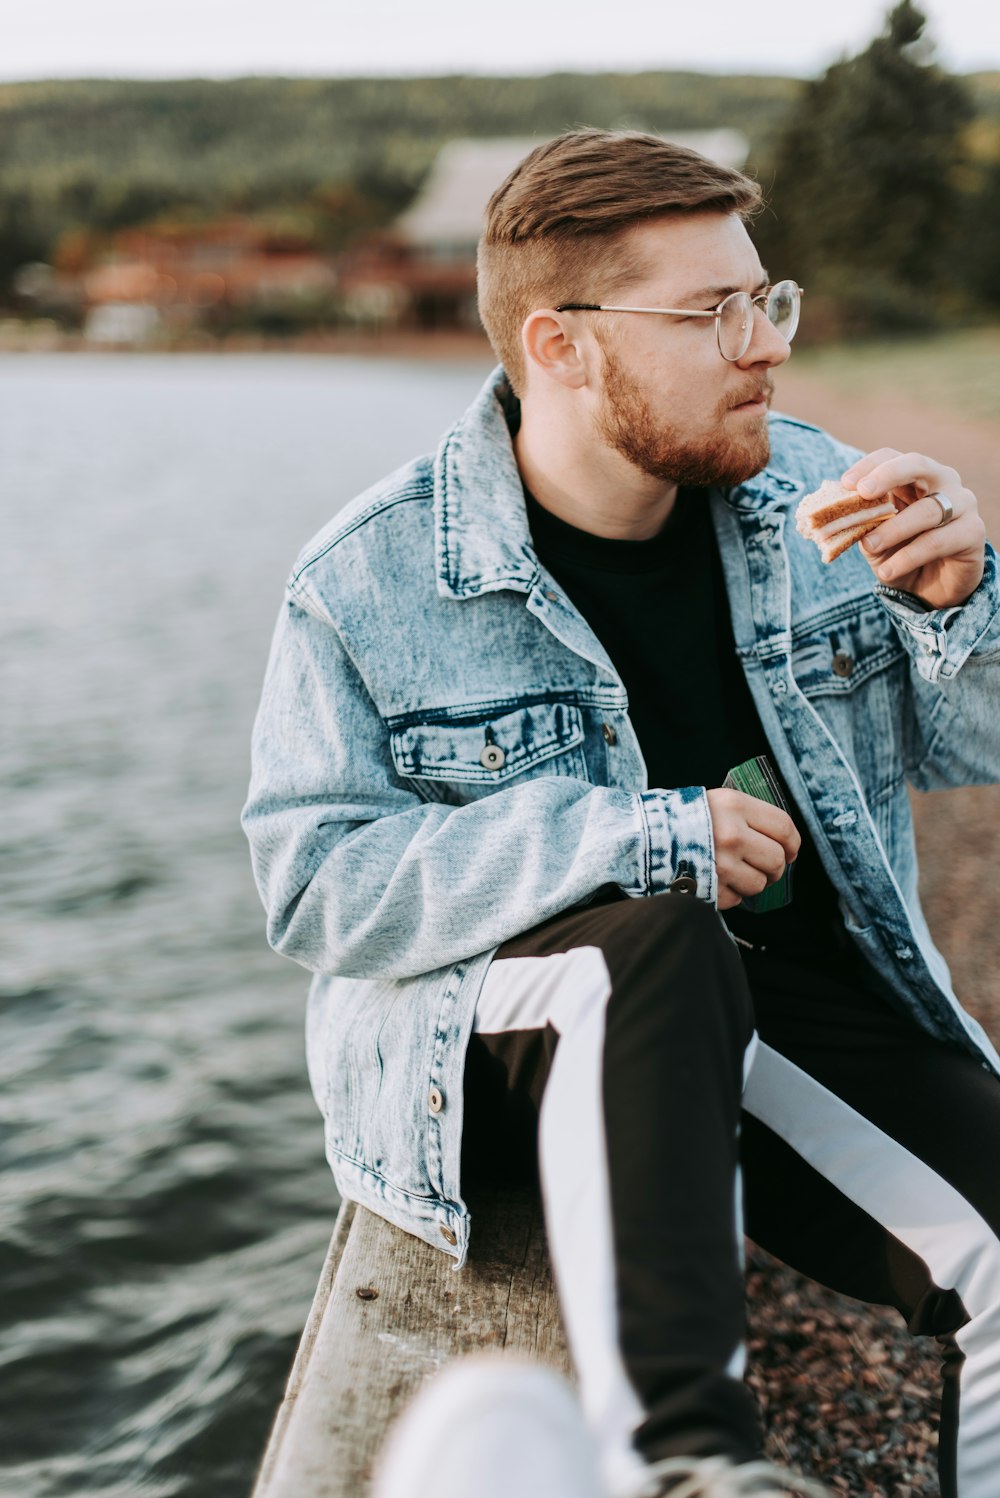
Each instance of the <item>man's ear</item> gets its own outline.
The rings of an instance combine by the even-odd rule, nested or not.
[[[589,337],[572,332],[573,314],[559,312],[554,309],[538,309],[529,314],[522,327],[522,344],[527,365],[567,388],[578,389],[586,385],[589,379]]]

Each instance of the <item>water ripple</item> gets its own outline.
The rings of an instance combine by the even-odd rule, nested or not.
[[[0,950],[0,1162],[6,1186],[0,1212],[2,1492],[20,1498],[246,1498],[310,1302],[337,1206],[303,1058],[304,974],[268,954],[237,816],[247,780],[249,732],[285,573],[302,544],[348,496],[414,453],[428,449],[475,392],[484,371],[330,360],[0,357],[4,547],[0,549],[0,701],[18,733],[0,735],[0,899],[6,920]]]

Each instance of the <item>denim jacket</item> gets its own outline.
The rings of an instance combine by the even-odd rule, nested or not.
[[[634,898],[666,891],[679,876],[707,903],[717,898],[712,832],[705,787],[650,788],[619,676],[595,635],[534,554],[507,419],[513,398],[499,369],[435,453],[407,465],[350,503],[301,553],[287,584],[254,733],[252,782],[243,817],[273,947],[312,971],[306,1035],[311,1084],[325,1119],[327,1153],[340,1191],[465,1262],[470,1226],[460,1181],[464,1057],[482,978],[498,944],[614,883]],[[815,427],[773,416],[771,464],[744,485],[709,496],[731,604],[736,648],[774,755],[839,895],[848,933],[904,1011],[931,1034],[972,1052],[998,1072],[1000,1061],[978,1024],[961,1009],[920,907],[907,783],[923,790],[1000,779],[1000,592],[991,548],[982,584],[962,607],[930,611],[878,584],[856,548],[828,567],[794,527],[797,500],[858,456]],[[684,650],[684,619],[662,648]]]

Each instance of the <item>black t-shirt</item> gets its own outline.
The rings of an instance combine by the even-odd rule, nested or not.
[[[594,535],[564,522],[526,495],[529,522],[537,555],[593,629],[617,669],[628,695],[629,712],[647,767],[650,787],[721,786],[730,768],[770,749],[735,649],[727,594],[705,490],[681,490],[664,529],[649,540],[617,540]],[[756,915],[740,906],[723,914],[734,935],[772,953],[815,960],[818,950],[848,951],[835,893],[800,816],[793,814],[803,842],[793,876],[793,901],[781,909]]]

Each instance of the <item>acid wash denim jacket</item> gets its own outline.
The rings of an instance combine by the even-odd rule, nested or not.
[[[312,971],[306,1034],[311,1084],[325,1120],[326,1149],[340,1191],[465,1263],[470,1228],[460,1180],[464,1058],[480,987],[493,952],[505,940],[587,899],[609,882],[637,899],[668,890],[678,877],[704,902],[716,901],[712,829],[705,787],[650,788],[619,675],[592,631],[534,554],[507,419],[517,406],[499,369],[435,453],[405,466],[350,503],[301,553],[287,584],[254,733],[252,782],[243,817],[273,947]],[[905,1013],[931,1034],[975,1054],[1000,1073],[1000,1060],[978,1024],[961,1009],[920,908],[907,783],[924,790],[1000,779],[1000,592],[991,548],[982,584],[963,606],[934,611],[879,585],[855,548],[829,567],[795,529],[794,508],[802,495],[845,470],[858,454],[812,426],[773,416],[771,464],[745,485],[709,495],[730,601],[736,648],[774,756],[838,893],[848,932]],[[685,650],[685,620],[678,617],[663,650]]]

